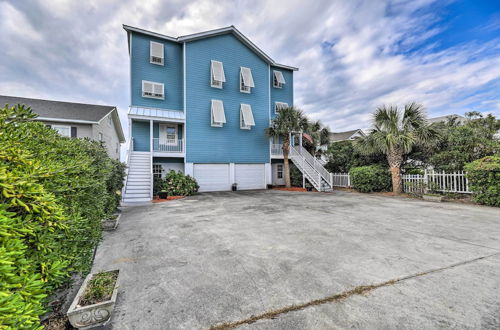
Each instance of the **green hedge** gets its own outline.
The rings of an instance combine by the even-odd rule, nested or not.
[[[381,166],[377,165],[371,165],[369,166],[355,167],[350,170],[351,182],[354,188],[363,193],[369,192],[380,191],[389,191],[391,188],[391,176],[389,171],[385,168]]]
[[[500,156],[488,156],[472,162],[465,165],[465,169],[469,183],[469,187],[473,192],[473,200],[478,203],[493,206],[500,207]]]
[[[63,137],[41,123],[32,121],[35,116],[30,109],[21,106],[7,107],[0,109],[0,196],[0,328],[11,329],[39,328],[39,317],[45,310],[44,306],[50,294],[68,280],[72,272],[87,273],[91,267],[93,252],[101,236],[101,221],[115,211],[119,203],[124,174],[124,165],[109,158],[100,142]]]

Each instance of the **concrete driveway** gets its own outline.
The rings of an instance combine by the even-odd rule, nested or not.
[[[111,325],[113,329],[220,329],[235,327],[242,329],[426,329],[444,328],[500,329],[500,209],[451,203],[439,203],[345,192],[325,193],[304,193],[277,191],[240,192],[207,193],[176,201],[126,208],[117,231],[106,234],[97,252],[93,271],[121,268],[121,285],[117,304]]]

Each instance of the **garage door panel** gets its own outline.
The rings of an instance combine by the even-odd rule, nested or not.
[[[200,187],[199,192],[215,191],[225,191],[230,190],[231,186],[229,180],[229,164],[194,164],[194,177]]]
[[[265,174],[265,164],[235,164],[235,181],[238,185],[238,190],[261,189],[266,189]]]

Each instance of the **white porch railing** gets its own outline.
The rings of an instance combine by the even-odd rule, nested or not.
[[[153,151],[158,152],[183,152],[184,148],[183,143],[183,139],[160,140],[159,138],[153,138]]]
[[[276,156],[283,156],[283,145],[281,144],[271,144],[271,155]]]
[[[305,159],[321,176],[330,186],[332,186],[330,174],[322,164],[303,147],[301,146],[295,146],[290,149],[294,149],[305,158]]]
[[[347,173],[332,173],[332,185],[338,187],[351,187],[351,182],[350,175]]]
[[[465,172],[459,171],[451,173],[430,171],[425,171],[423,175],[402,175],[403,187],[404,192],[424,192],[426,189],[434,191],[454,193],[473,193],[469,189],[468,184],[468,180]]]

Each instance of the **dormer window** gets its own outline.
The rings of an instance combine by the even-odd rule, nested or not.
[[[223,89],[223,83],[226,81],[223,67],[223,63],[219,61],[212,60],[211,63],[211,87]]]
[[[251,70],[250,68],[242,67],[240,67],[240,92],[245,93],[251,93],[251,88],[255,87],[252,75]]]
[[[164,66],[164,45],[161,43],[150,41],[150,63]]]
[[[281,71],[279,71],[273,70],[273,87],[278,88],[282,88],[285,83],[286,83],[283,75]]]
[[[163,99],[164,99],[164,84],[160,83],[152,82],[143,80],[142,83],[142,97],[148,98]]]

